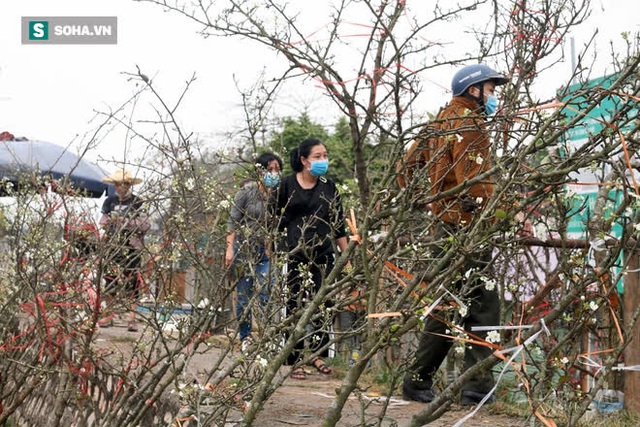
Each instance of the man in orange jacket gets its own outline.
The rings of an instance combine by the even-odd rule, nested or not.
[[[507,78],[482,63],[464,67],[455,74],[452,81],[453,98],[446,107],[441,110],[435,121],[426,126],[407,152],[398,170],[398,181],[401,187],[406,187],[425,167],[428,179],[427,195],[433,197],[430,206],[431,212],[438,220],[434,228],[434,238],[437,242],[451,235],[460,236],[477,218],[494,192],[494,185],[490,177],[484,175],[491,167],[489,134],[486,128],[486,119],[496,111],[497,101],[494,93],[496,86],[507,83]],[[428,317],[413,362],[403,380],[403,395],[405,399],[429,403],[434,398],[433,377],[453,344],[453,340],[444,337],[449,327],[437,319]],[[478,253],[468,254],[460,276],[470,278],[460,280],[456,285],[459,289],[468,289],[463,298],[469,302],[468,310],[462,321],[465,330],[470,331],[473,326],[499,325],[500,303],[497,290],[489,286],[485,287],[478,277],[490,264],[493,250],[489,248]],[[494,382],[490,372],[484,372],[471,379],[462,387],[461,404],[477,404],[493,389]],[[481,346],[472,346],[465,351],[464,366],[466,370],[492,353],[491,349]],[[435,257],[442,257],[448,249],[437,246]],[[484,337],[485,332],[472,332],[477,336]],[[487,401],[493,401],[493,396],[489,396]]]

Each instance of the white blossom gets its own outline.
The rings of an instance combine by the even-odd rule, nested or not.
[[[188,178],[185,182],[184,186],[185,186],[186,189],[190,191],[194,189],[195,185],[195,182],[193,178]]]
[[[589,306],[589,307],[591,311],[595,311],[597,310],[599,306],[598,305],[595,301],[590,301]]]
[[[484,286],[487,291],[493,291],[496,287],[496,281],[493,279],[482,276],[481,279],[484,283]]]
[[[492,330],[488,332],[485,340],[490,343],[496,343],[500,342],[501,336],[500,338],[500,333],[496,330]]]
[[[484,161],[484,160],[479,154],[477,157],[476,155],[475,161],[478,165],[482,165]]]
[[[228,209],[231,205],[229,201],[227,200],[222,200],[219,205],[223,209]]]

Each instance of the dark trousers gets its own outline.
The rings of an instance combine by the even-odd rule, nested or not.
[[[141,289],[139,277],[142,261],[140,251],[128,246],[122,246],[115,250],[108,252],[107,259],[109,263],[106,271],[104,275],[105,283],[104,293],[111,296],[119,295],[136,301],[140,298]]]
[[[311,261],[305,260],[290,260],[287,265],[287,286],[288,290],[286,306],[286,317],[291,316],[304,309],[309,300],[313,298],[322,285],[324,277],[330,273],[333,268],[334,262],[333,253]],[[318,316],[309,324],[307,329],[311,332],[307,338],[297,342],[292,353],[288,356],[286,364],[293,365],[304,359],[305,340],[309,343],[309,351],[314,352],[328,343],[330,339],[328,329],[331,322],[322,316]],[[329,351],[323,351],[319,357],[327,357]],[[285,338],[289,335],[285,331]],[[331,305],[329,301],[324,304]]]
[[[446,330],[452,328],[436,318],[429,316],[421,333],[414,361],[410,366],[404,378],[404,385],[415,390],[431,389],[433,385],[433,377],[447,355],[455,340],[439,336],[434,334],[447,334]],[[461,326],[473,335],[485,339],[487,331],[480,332],[470,330],[475,326],[491,326],[499,324],[500,316],[500,304],[499,295],[496,289],[487,290],[481,280],[476,279],[468,280],[462,279],[455,284],[453,288],[447,287],[450,292],[465,290],[464,295],[459,295],[468,308],[467,314],[461,321]],[[471,256],[460,271],[463,278],[465,272],[474,269],[480,274],[490,277],[491,249]],[[468,390],[483,393],[490,391],[494,384],[491,372],[481,372],[463,386],[463,390]],[[464,370],[469,369],[494,351],[488,347],[473,345],[469,348],[465,343]],[[434,237],[438,240],[451,234],[460,232],[455,226],[444,223],[436,227]],[[444,254],[445,248],[436,248],[436,257]],[[436,317],[442,317],[443,313],[433,313]]]

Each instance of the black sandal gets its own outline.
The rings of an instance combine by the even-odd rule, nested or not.
[[[325,363],[320,357],[313,359],[310,363],[310,365],[314,367],[319,373],[326,375],[330,375],[332,374],[332,370],[330,366]]]

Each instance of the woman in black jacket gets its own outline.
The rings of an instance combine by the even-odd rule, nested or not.
[[[327,149],[321,141],[316,139],[304,139],[298,148],[292,151],[290,160],[293,173],[283,178],[277,190],[272,194],[271,209],[278,219],[278,230],[285,234],[279,248],[287,252],[287,316],[295,315],[296,311],[302,309],[306,301],[310,301],[322,285],[323,280],[333,269],[335,259],[334,242],[343,252],[347,246],[347,241],[341,200],[335,184],[324,176],[328,169],[328,160]],[[315,352],[329,342],[327,321],[320,316],[311,326],[311,336],[306,339],[310,344],[310,351]],[[300,340],[286,362],[292,366],[302,360],[305,340]],[[331,368],[318,356],[310,361],[311,365],[323,374],[331,374]],[[290,376],[296,379],[306,379],[304,369],[296,369]]]

